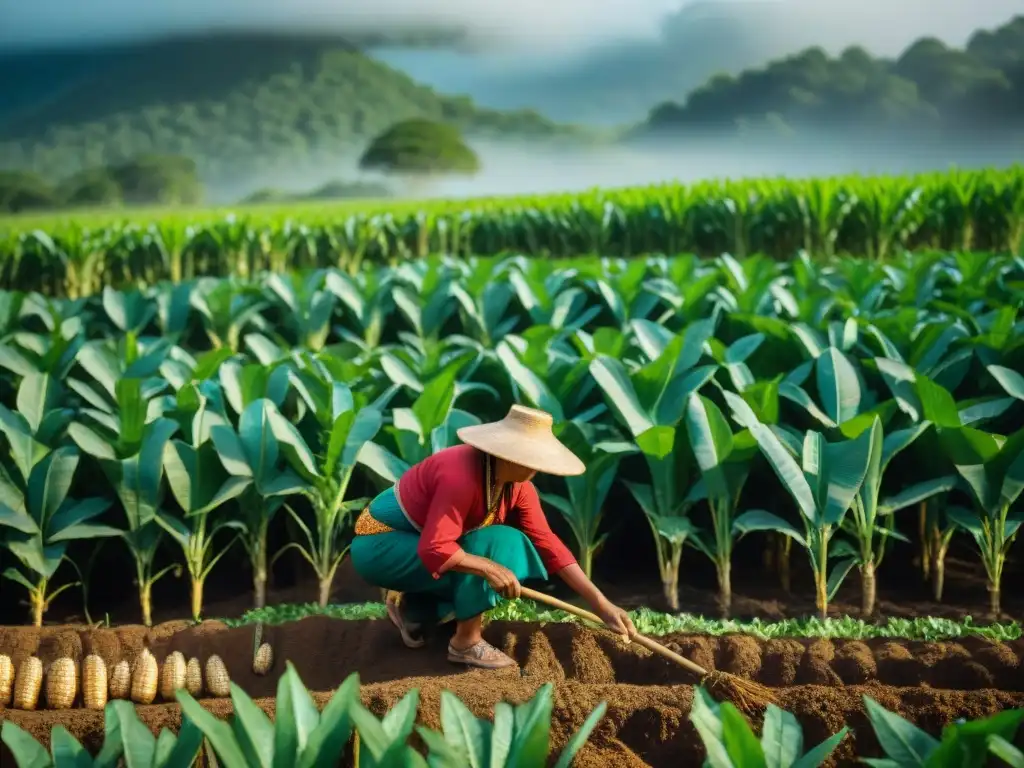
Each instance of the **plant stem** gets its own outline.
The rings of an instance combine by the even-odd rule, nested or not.
[[[35,627],[41,627],[43,614],[45,610],[46,604],[45,596],[48,583],[46,579],[41,579],[35,590],[30,593],[30,602],[33,625]]]
[[[593,550],[589,547],[585,546],[581,546],[580,551],[579,565],[584,572],[588,579],[590,579],[592,574]]]
[[[203,579],[193,576],[191,580],[191,607],[193,620],[197,622],[201,621],[201,616],[204,584]]]
[[[930,517],[928,513],[928,500],[919,503],[919,532],[921,547],[921,553],[920,553],[922,573],[925,580],[928,580],[933,560],[933,541],[931,535]]]
[[[945,569],[945,548],[932,548],[933,559],[931,565],[931,578],[933,598],[937,602],[941,603],[943,598]]]
[[[818,543],[819,549],[817,560],[815,577],[816,581],[816,605],[819,611],[820,616],[824,621],[827,617],[828,605],[827,570],[828,542],[827,534],[823,530],[819,535],[819,539]]]
[[[998,621],[1001,614],[1001,590],[999,584],[992,584],[988,587],[990,602],[990,615],[993,621]]]
[[[267,578],[265,569],[255,568],[253,574],[254,596],[254,608],[259,609],[265,607],[266,599],[266,582]]]
[[[876,582],[875,565],[873,561],[868,560],[861,566],[862,588],[862,613],[865,618],[872,616],[874,612],[876,599]]]
[[[142,614],[143,625],[147,627],[152,627],[151,606],[151,598],[152,580],[145,578],[140,581],[139,595]]]
[[[731,612],[732,591],[731,588],[731,563],[728,559],[718,562],[719,603],[723,618],[727,618]]]
[[[678,612],[679,608],[678,587],[678,578],[682,552],[682,544],[669,543],[671,554],[667,559],[666,566],[662,573],[664,595],[669,608],[673,612]]]
[[[319,593],[318,602],[321,607],[326,607],[329,603],[333,579],[333,573],[332,575],[319,579]]]
[[[791,590],[790,552],[792,541],[789,537],[782,534],[775,534],[776,538],[776,559],[779,572],[781,588],[788,594]]]

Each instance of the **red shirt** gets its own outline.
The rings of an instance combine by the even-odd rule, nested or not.
[[[421,534],[418,550],[419,557],[435,579],[462,560],[465,553],[457,542],[464,533],[478,527],[484,522],[486,511],[483,464],[480,451],[468,445],[459,445],[438,452],[406,471],[396,486],[396,495],[405,515]],[[542,509],[537,491],[531,482],[513,484],[510,493],[504,493],[492,523],[514,525],[529,538],[537,550],[549,573],[553,574],[576,562],[570,551],[552,532]]]

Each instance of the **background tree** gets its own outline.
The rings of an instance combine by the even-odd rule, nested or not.
[[[411,119],[394,124],[375,138],[360,159],[359,165],[362,170],[377,171],[414,180],[441,175],[454,174],[474,175],[481,166],[477,155],[465,142],[459,130],[454,125],[422,119]]]

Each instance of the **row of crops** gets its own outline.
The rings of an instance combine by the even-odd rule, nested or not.
[[[626,257],[653,253],[745,256],[756,252],[787,261],[800,251],[822,255],[849,254],[883,260],[906,249],[983,250],[1019,253],[1024,235],[1024,168],[996,171],[964,171],[893,178],[775,179],[658,186],[575,195],[442,202],[363,210],[346,206],[320,208],[246,209],[243,215],[219,213],[149,215],[144,212],[51,219],[18,218],[0,221],[0,287],[77,298],[109,286],[117,288],[204,276],[251,276],[260,272],[336,268],[355,275],[364,263],[390,263],[431,254],[492,256],[510,253],[570,257],[586,254]]]
[[[128,755],[132,764],[152,768],[190,768],[200,756],[231,768],[278,765],[310,766],[334,762],[343,751],[352,750],[354,764],[376,768],[428,765],[445,768],[487,764],[495,768],[528,768],[548,761],[555,690],[550,682],[541,686],[533,698],[521,704],[497,703],[493,720],[477,718],[454,693],[444,689],[440,696],[440,731],[416,724],[420,691],[412,690],[380,719],[360,702],[360,678],[352,674],[333,694],[321,712],[290,662],[278,685],[278,708],[272,721],[238,685],[230,685],[235,714],[228,725],[204,709],[186,690],[176,692],[184,715],[177,735],[164,727],[155,738],[130,702],[117,699],[106,704],[104,739],[95,763],[77,740],[62,726],[53,727],[50,752],[27,732],[10,721],[3,723],[0,739],[9,748],[18,768],[59,765],[73,756],[76,765],[114,765]],[[703,688],[694,688],[690,718],[715,768],[795,767],[816,768],[824,763],[850,732],[847,726],[807,750],[802,727],[796,717],[772,704],[767,705],[761,737],[757,737],[746,718],[729,702],[716,702]],[[1024,756],[1013,742],[1024,715],[1024,710],[1006,710],[990,718],[951,723],[937,739],[867,696],[863,697],[867,716],[885,759],[872,761],[896,766],[927,765],[983,768],[993,756],[1012,766],[1024,765]],[[556,768],[568,768],[605,715],[607,704],[601,702],[571,737],[553,763]],[[414,733],[424,745],[426,757],[408,743]]]
[[[1000,255],[928,253],[903,256],[886,264],[846,259],[781,263],[765,258],[590,260],[568,267],[525,258],[420,260],[350,275],[324,269],[293,278],[273,274],[254,281],[214,278],[70,300],[18,293],[0,294],[0,428],[6,439],[0,469],[3,576],[25,589],[35,624],[95,543],[113,539],[131,555],[144,623],[151,620],[151,585],[172,570],[188,573],[194,617],[202,615],[203,585],[228,552],[245,552],[257,606],[263,606],[274,530],[288,530],[288,544],[315,573],[324,605],[346,548],[353,516],[371,495],[429,454],[453,443],[459,426],[501,416],[517,400],[554,413],[559,435],[589,466],[585,476],[541,484],[548,513],[563,518],[583,568],[589,572],[609,533],[624,525],[649,527],[666,598],[675,609],[682,554],[689,549],[715,565],[724,611],[730,607],[732,548],[746,534],[766,535],[781,580],[788,579],[791,549],[806,554],[821,615],[847,575],[859,572],[866,616],[874,611],[877,573],[892,547],[911,548],[908,533],[920,526],[919,556],[940,600],[945,553],[955,535],[971,540],[989,579],[989,611],[998,618],[1003,570],[1024,514],[1018,500],[1024,485],[1024,261]],[[618,488],[634,502],[605,517],[605,500]]]

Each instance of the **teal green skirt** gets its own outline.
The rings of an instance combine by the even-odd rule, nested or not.
[[[354,568],[361,577],[374,586],[402,593],[403,612],[409,622],[435,624],[452,619],[463,620],[474,617],[496,606],[501,598],[482,577],[449,570],[435,580],[418,556],[420,534],[402,511],[393,487],[377,495],[370,505],[370,513],[374,519],[394,529],[390,532],[356,536],[349,550]],[[520,581],[531,579],[546,579],[548,574],[532,542],[518,529],[504,525],[492,525],[465,533],[457,542],[466,553],[492,560],[512,571]]]

